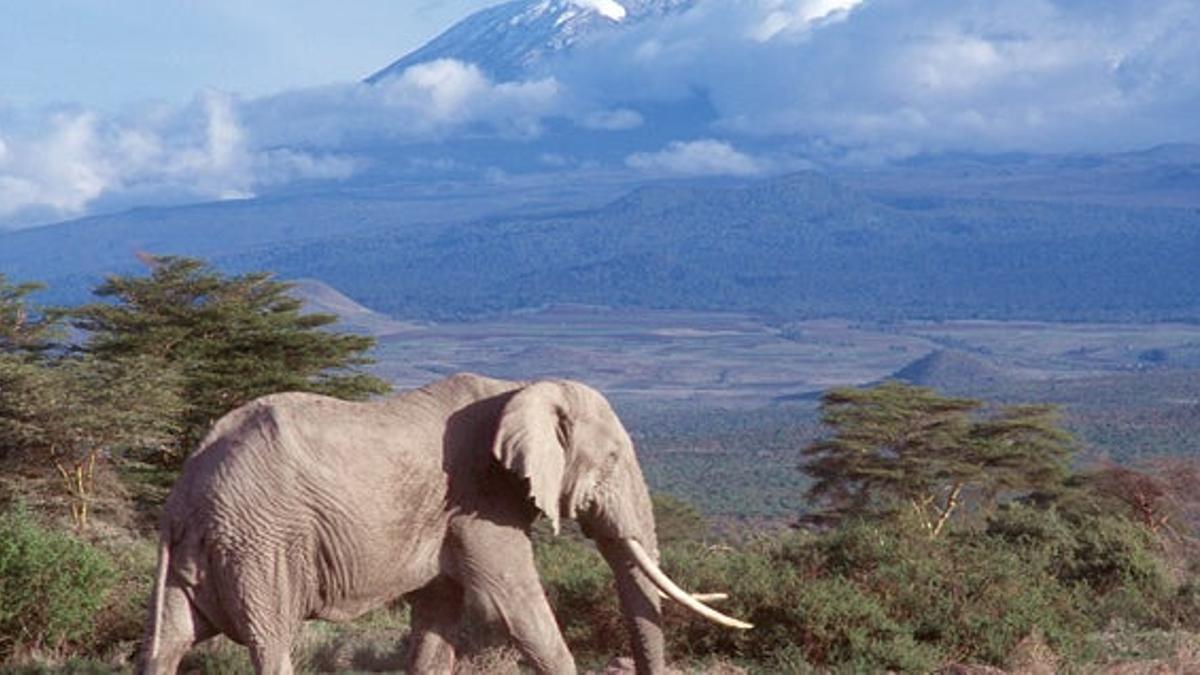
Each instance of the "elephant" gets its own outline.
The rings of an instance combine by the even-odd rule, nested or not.
[[[638,673],[665,671],[660,596],[670,597],[711,619],[739,629],[750,626],[707,607],[702,597],[686,594],[661,572],[650,497],[630,437],[602,394],[576,381],[550,379],[520,383],[461,373],[389,398],[355,403],[308,393],[273,394],[248,403],[218,420],[185,465],[166,502],[161,519],[157,571],[138,672],[173,673],[192,645],[221,633],[248,648],[256,673],[292,673],[291,642],[305,619],[346,621],[403,596],[412,607],[408,672],[451,673],[456,657],[456,630],[468,606],[502,627],[537,671],[574,674],[576,666],[560,632],[535,567],[530,531],[536,518],[545,517],[557,535],[562,518],[574,519],[594,542],[613,573]]]

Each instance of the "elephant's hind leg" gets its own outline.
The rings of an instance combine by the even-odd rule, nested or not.
[[[183,657],[194,645],[215,635],[217,631],[196,609],[182,589],[172,585],[167,585],[162,598],[161,625],[157,627],[158,637],[158,650],[151,654],[153,632],[146,636],[142,655],[137,672],[146,675],[172,675],[176,672]],[[149,623],[151,631],[155,631],[154,618]]]
[[[248,647],[256,675],[290,675],[294,672],[291,657],[292,642],[303,621],[306,594],[305,590],[302,557],[290,555],[286,546],[277,550],[253,551],[253,555],[242,557],[230,555],[223,562],[221,576],[228,582],[221,586],[222,604],[230,610],[238,627],[239,639]]]
[[[437,674],[453,672],[456,659],[456,636],[463,611],[463,589],[457,582],[445,577],[440,577],[425,587],[407,596],[412,606],[412,629],[407,660],[407,672],[417,674]]]

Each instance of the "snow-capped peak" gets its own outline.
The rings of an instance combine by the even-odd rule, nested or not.
[[[615,0],[572,0],[574,4],[590,9],[603,16],[615,22],[621,22],[627,17],[627,11],[624,6]]]
[[[375,83],[401,73],[411,66],[440,59],[452,59],[472,63],[493,78],[504,80],[525,77],[548,58],[567,50],[587,36],[637,22],[689,9],[697,0],[514,0],[479,11],[462,20],[424,46],[369,77],[368,82]]]

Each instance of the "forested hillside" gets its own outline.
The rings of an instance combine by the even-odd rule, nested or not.
[[[532,218],[490,219],[447,228],[382,230],[264,249],[229,260],[236,267],[265,267],[322,279],[372,307],[394,315],[445,318],[566,301],[630,307],[750,310],[785,316],[830,315],[866,317],[963,317],[1137,320],[1200,318],[1200,276],[1194,270],[1200,255],[1200,211],[1189,208],[1106,207],[998,201],[953,200],[907,209],[888,206],[815,173],[803,173],[741,187],[651,187],[641,189],[601,209]]]
[[[374,186],[324,194],[132,212],[0,235],[0,273],[50,282],[49,301],[75,303],[86,299],[88,289],[112,271],[136,271],[135,252],[205,256],[229,271],[272,269],[286,277],[323,280],[371,308],[401,318],[453,318],[565,302],[632,308],[746,310],[787,318],[834,316],[861,318],[1040,318],[1052,320],[1200,320],[1200,273],[1200,210],[1192,203],[1158,207],[1135,203],[1112,205],[1056,196],[1037,200],[1025,186],[950,190],[952,196],[924,197],[919,183],[896,195],[895,178],[855,179],[856,188],[821,173],[804,172],[772,179],[745,181],[689,181],[648,185],[611,200],[619,185],[598,185],[589,194],[555,195],[552,186],[493,187],[449,200],[434,188]]]

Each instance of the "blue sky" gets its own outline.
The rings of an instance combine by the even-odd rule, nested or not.
[[[0,103],[24,106],[73,103],[111,110],[146,100],[185,101],[205,87],[252,97],[292,88],[358,79],[398,58],[470,12],[489,4],[489,0],[5,0],[0,8]]]

